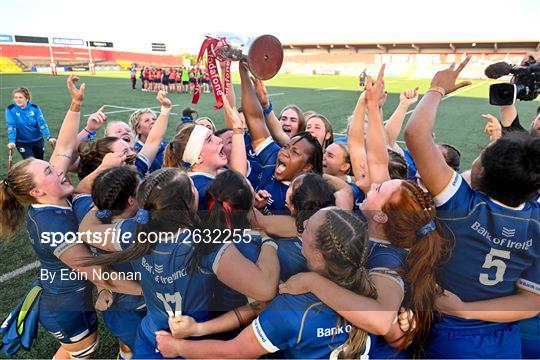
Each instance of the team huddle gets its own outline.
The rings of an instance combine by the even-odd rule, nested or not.
[[[207,68],[193,67],[189,68],[184,66],[180,68],[166,68],[144,67],[140,69],[141,88],[144,91],[156,92],[160,90],[166,91],[170,93],[193,93],[196,81],[200,84],[202,92],[206,93],[210,93],[210,79]],[[133,89],[135,89],[136,69],[132,68],[131,74]]]
[[[290,104],[275,114],[263,82],[250,77],[246,64],[240,63],[241,107],[231,85],[222,101],[226,128],[218,129],[209,117],[180,122],[172,139],[164,140],[172,104],[166,93],[171,85],[149,81],[153,70],[144,76],[162,108],[158,115],[148,108],[135,111],[126,122],[109,120],[102,108],[92,114],[80,132],[80,110],[87,88],[71,75],[66,82],[71,101],[49,161],[43,161],[43,136],[51,137],[44,119],[37,128],[28,111],[39,108],[21,88],[14,91],[14,103],[6,109],[10,149],[17,149],[25,158],[14,165],[0,184],[0,235],[14,235],[24,220],[29,240],[41,264],[40,277],[27,296],[39,297],[39,302],[24,320],[27,328],[38,322],[61,343],[55,358],[92,358],[99,346],[97,310],[102,311],[106,328],[119,342],[119,358],[376,358],[539,358],[540,350],[540,111],[528,131],[521,127],[514,105],[501,108],[501,121],[490,115],[485,131],[490,140],[468,170],[460,167],[461,152],[453,145],[435,143],[434,129],[441,98],[471,83],[455,83],[468,60],[435,74],[429,89],[416,106],[404,130],[406,149],[397,143],[409,107],[418,101],[418,88],[401,92],[399,105],[385,123],[381,109],[386,99],[383,65],[377,78],[368,77],[348,122],[347,136],[334,138],[331,122],[323,115]],[[5,349],[16,349],[21,340],[10,332],[24,314],[19,305],[2,326]],[[66,235],[58,241],[43,241],[52,233]],[[80,181],[74,187],[67,173],[76,173]],[[105,126],[104,137],[95,136]],[[71,234],[85,234],[74,241]]]

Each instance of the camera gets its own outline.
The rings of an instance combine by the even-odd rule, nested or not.
[[[516,99],[524,101],[531,101],[535,99],[540,92],[540,62],[536,62],[531,56],[520,65],[514,65],[503,62],[498,62],[488,66],[485,70],[485,74],[488,78],[495,79],[505,75],[512,74],[513,76],[510,83],[504,83],[494,84],[490,86],[489,95],[489,100],[490,104],[499,106],[515,104]]]

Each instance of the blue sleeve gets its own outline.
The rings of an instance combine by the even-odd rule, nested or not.
[[[276,164],[279,151],[282,148],[274,142],[272,138],[267,138],[262,144],[258,145],[255,151],[256,156],[258,161],[261,165],[261,166],[274,165]]]
[[[38,105],[35,108],[38,126],[43,136],[48,140],[51,136],[48,126],[41,110]]]
[[[130,247],[135,241],[137,234],[137,224],[133,218],[129,218],[131,219],[126,219],[119,222],[115,225],[114,229],[116,238],[118,241],[114,243],[115,246],[118,251],[124,250]]]
[[[532,292],[540,296],[540,258],[536,258],[535,262],[521,275],[517,285],[521,288],[528,291]]]
[[[137,171],[138,176],[142,179],[146,176],[151,165],[148,159],[143,154],[139,153],[136,156],[135,164]]]
[[[216,246],[208,255],[204,256],[201,262],[201,267],[208,272],[213,273],[217,275],[219,264],[222,256],[228,247],[233,244],[229,243],[221,244]]]
[[[17,135],[16,120],[14,116],[9,109],[10,108],[6,108],[5,111],[5,115],[7,127],[8,137],[8,142],[11,143],[16,143]]]
[[[77,238],[78,225],[74,216],[60,216],[51,219],[50,214],[46,212],[41,214],[35,220],[38,224],[40,246],[48,252],[59,258],[67,250],[76,245],[78,245]]]
[[[90,194],[79,194],[73,199],[72,208],[76,216],[78,224],[80,224],[86,215],[94,205],[92,198]]]
[[[262,169],[260,165],[257,161],[249,160],[248,161],[248,169],[247,178],[254,188],[256,187],[260,179]]]
[[[440,193],[434,197],[434,202],[436,206],[438,217],[442,220],[454,219],[467,216],[469,212],[477,203],[477,194],[458,173],[455,172],[445,189]]]
[[[299,330],[296,324],[300,323],[297,318],[298,312],[291,309],[287,300],[290,295],[279,295],[268,305],[252,323],[252,328],[259,342],[268,353],[273,353],[279,350],[284,350],[293,348],[296,343]]]
[[[351,187],[353,191],[353,197],[354,201],[353,210],[358,210],[359,206],[363,201],[365,197],[364,193],[356,184],[352,182],[348,182],[348,183]]]

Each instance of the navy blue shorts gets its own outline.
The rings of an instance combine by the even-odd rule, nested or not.
[[[92,299],[92,287],[88,286],[80,291],[61,295],[48,293],[44,290],[40,298],[39,319],[41,325],[61,343],[75,343],[83,339],[97,331],[98,325],[98,321]]]
[[[41,139],[35,142],[29,143],[24,143],[16,142],[16,148],[24,160],[28,158],[33,157],[37,159],[43,160],[45,148],[44,150],[44,141],[42,137]]]

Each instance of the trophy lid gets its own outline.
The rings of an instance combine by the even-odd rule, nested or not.
[[[251,72],[256,78],[263,80],[268,80],[275,76],[279,71],[283,62],[284,55],[282,45],[276,37],[272,35],[261,35],[250,41],[247,57],[247,61]]]

